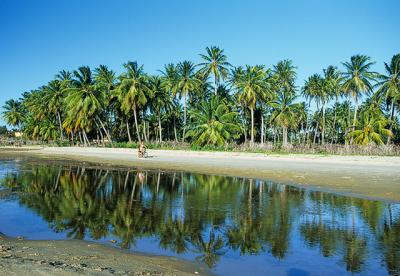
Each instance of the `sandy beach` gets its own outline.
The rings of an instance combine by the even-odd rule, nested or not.
[[[148,158],[138,158],[136,149],[93,148],[71,147],[30,147],[32,148],[3,149],[3,154],[10,151],[14,154],[31,154],[45,158],[52,157],[100,163],[110,166],[122,166],[185,171],[201,173],[225,175],[270,180],[282,183],[345,194],[364,198],[384,200],[394,202],[400,202],[400,157],[362,156],[333,156],[311,155],[270,155],[254,153],[220,152],[205,152],[170,150],[148,150]]]
[[[32,241],[20,239],[9,239],[0,235],[0,274],[3,275],[138,275],[163,275],[167,276],[178,275],[186,276],[191,275],[208,275],[200,268],[195,266],[189,262],[186,262],[176,258],[168,257],[134,254],[112,247],[95,243],[77,240],[59,241]]]

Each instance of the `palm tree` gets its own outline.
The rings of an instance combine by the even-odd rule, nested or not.
[[[162,142],[162,127],[161,120],[162,112],[168,110],[168,108],[170,108],[172,104],[170,95],[167,89],[164,89],[161,78],[157,76],[151,76],[149,82],[149,87],[152,92],[151,107],[151,109],[155,112],[153,113],[157,116],[159,136],[160,142]]]
[[[111,70],[105,65],[100,65],[99,67],[95,69],[95,73],[96,83],[108,93],[115,89],[116,83],[116,75],[115,71]]]
[[[261,124],[261,143],[263,146],[265,139],[265,133],[266,133],[264,125],[265,125],[264,121],[265,111],[269,110],[271,106],[272,102],[276,101],[277,97],[276,93],[275,92],[275,82],[274,77],[269,69],[265,70],[266,77],[265,82],[265,88],[263,93],[258,101],[260,110]]]
[[[47,83],[49,84],[44,87],[43,86],[44,94],[43,100],[47,107],[48,107],[48,111],[56,115],[59,126],[59,128],[61,140],[64,140],[62,123],[61,116],[61,111],[63,108],[66,93],[66,89],[64,84],[59,80],[54,80]]]
[[[58,132],[57,128],[58,128],[56,123],[49,119],[45,119],[44,121],[40,121],[39,124],[40,129],[39,130],[39,134],[45,141],[53,140],[53,141],[57,139],[57,132]]]
[[[364,55],[355,55],[351,57],[350,62],[346,62],[342,63],[346,70],[343,74],[344,79],[343,88],[344,92],[353,97],[355,105],[354,115],[353,122],[353,130],[355,129],[357,117],[357,112],[359,100],[364,93],[368,93],[372,92],[373,86],[371,83],[371,81],[375,80],[376,73],[370,71],[371,66],[374,64],[368,56]]]
[[[69,71],[65,70],[61,70],[60,72],[59,70],[59,73],[55,75],[55,79],[56,79],[63,82],[71,82],[73,77],[73,74]]]
[[[61,82],[62,82],[63,88],[66,89],[70,88],[70,87],[72,83],[73,75],[70,71],[62,70],[57,74],[55,75],[55,79]]]
[[[117,89],[118,89],[118,98],[121,103],[121,107],[127,116],[133,112],[137,136],[138,141],[141,142],[139,131],[137,114],[138,110],[146,104],[149,97],[150,90],[148,86],[147,77],[143,71],[143,66],[139,66],[136,62],[127,62],[124,66],[126,71],[121,77],[121,82]]]
[[[296,75],[295,68],[290,60],[284,60],[278,62],[273,68],[273,74],[274,88],[278,96],[278,100],[273,106],[273,113],[271,116],[271,123],[272,123],[282,128],[283,136],[283,146],[287,145],[288,132],[288,128],[294,125],[296,121],[295,118],[295,106],[293,102],[296,97],[295,92],[296,89],[295,84]]]
[[[167,109],[169,110],[169,116],[173,118],[173,123],[175,142],[178,142],[176,122],[180,117],[180,109],[178,104],[174,98],[176,94],[178,86],[178,68],[173,64],[171,63],[164,66],[164,70],[160,71],[161,73],[161,80],[163,89],[167,92],[168,96],[168,105]]]
[[[207,78],[211,73],[214,78],[214,94],[217,95],[217,89],[219,85],[221,79],[224,80],[228,75],[228,69],[231,65],[227,60],[225,53],[224,55],[224,50],[219,48],[215,46],[207,47],[206,48],[207,55],[199,54],[204,61],[198,65],[201,66],[200,72]]]
[[[202,101],[199,106],[191,110],[190,114],[192,121],[192,125],[190,129],[187,133],[187,137],[192,137],[193,144],[199,146],[210,145],[221,146],[233,138],[237,138],[240,128],[237,122],[237,113],[231,110],[225,100],[221,100],[218,96],[213,96],[210,101]]]
[[[90,68],[85,66],[77,68],[79,69],[74,72],[73,87],[69,89],[69,93],[65,99],[66,103],[66,109],[68,110],[67,117],[69,117],[64,123],[67,127],[70,123],[75,131],[82,131],[84,144],[89,143],[89,141],[86,133],[93,129],[93,123],[96,119],[99,120],[98,114],[102,111],[104,103],[104,93],[96,87]],[[103,127],[103,129],[111,142],[111,137],[109,137],[108,133]]]
[[[95,75],[96,85],[104,94],[105,106],[102,118],[107,122],[107,125],[110,124],[109,120],[111,116],[109,116],[111,111],[110,108],[110,104],[114,96],[114,91],[117,85],[117,80],[115,71],[111,70],[105,65],[101,65],[95,69]],[[109,132],[105,127],[103,123],[102,124],[103,120],[98,120],[104,130],[109,134]],[[106,135],[110,138],[111,135]]]
[[[322,130],[322,143],[324,143],[325,121],[325,113],[324,106],[326,95],[326,93],[324,85],[324,79],[318,74],[314,74],[308,78],[305,82],[304,86],[302,90],[302,95],[311,102],[311,100],[315,100],[317,105],[317,109],[319,112],[319,107],[322,106],[323,120],[322,125],[323,123]],[[318,125],[317,128],[318,130]]]
[[[39,138],[44,138],[41,135],[41,129],[44,125],[44,121],[51,119],[56,119],[56,114],[48,112],[48,103],[42,99],[46,97],[45,86],[42,86],[38,90],[34,90],[28,93],[24,93],[21,105],[24,111],[25,115],[21,124],[23,130],[25,135],[34,139]]]
[[[254,144],[254,110],[258,99],[263,99],[264,95],[267,90],[266,74],[263,66],[251,66],[247,65],[242,75],[239,75],[234,84],[239,92],[238,99],[242,104],[249,108],[251,115],[251,144]]]
[[[388,122],[384,115],[382,114],[381,110],[374,109],[372,110],[368,110],[363,112],[361,120],[359,123],[359,128],[349,133],[349,138],[353,139],[353,143],[362,145],[366,145],[372,143],[378,144],[379,145],[383,144],[383,137],[389,137],[394,135],[391,130],[385,128]]]
[[[177,89],[178,81],[178,68],[173,63],[169,63],[169,64],[164,65],[164,70],[160,70],[161,75],[161,79],[163,87],[166,90],[171,94],[175,94]]]
[[[291,60],[282,60],[284,61],[279,61],[273,68],[273,73],[274,73],[277,85],[276,86],[278,93],[283,93],[294,94],[296,91],[295,82],[296,78],[296,74],[295,69],[297,68],[293,65]]]
[[[193,243],[194,243],[196,250],[200,255],[196,257],[196,260],[199,260],[206,264],[211,269],[219,260],[221,255],[223,255],[224,242],[221,235],[215,235],[214,229],[211,229],[208,237],[208,241],[204,239],[202,235],[200,234],[195,235]]]
[[[173,91],[175,95],[179,93],[181,99],[183,96],[184,110],[184,115],[182,143],[184,141],[185,137],[186,126],[187,116],[187,96],[191,97],[191,93],[193,93],[200,84],[200,80],[196,77],[195,72],[195,65],[190,61],[184,61],[179,63],[177,67],[177,72],[176,89]]]
[[[12,99],[7,101],[6,101],[4,106],[3,107],[4,111],[2,113],[3,117],[8,125],[14,126],[19,128],[21,123],[22,122],[24,117],[20,101],[16,101]]]
[[[379,87],[377,91],[377,96],[384,99],[391,104],[390,113],[390,131],[392,131],[395,119],[395,104],[400,102],[400,53],[392,57],[390,64],[384,63],[386,72],[386,75],[378,75],[378,82],[375,86]],[[390,136],[388,136],[387,144],[391,143],[390,142]]]
[[[275,125],[282,128],[283,142],[283,147],[287,146],[288,142],[288,129],[296,125],[297,123],[297,111],[301,109],[301,103],[292,103],[295,99],[295,95],[288,93],[283,93],[278,96],[278,101],[272,104],[273,110],[271,116],[271,124]]]
[[[339,98],[342,94],[342,90],[343,80],[341,72],[335,67],[333,66],[329,66],[325,69],[324,70],[324,74],[325,88],[327,92],[327,96],[331,98],[333,97],[335,98],[334,111],[333,130],[336,131],[337,108],[339,100]],[[333,143],[335,135],[332,135],[332,138],[331,143]]]

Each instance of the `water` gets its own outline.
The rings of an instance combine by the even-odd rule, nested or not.
[[[298,188],[273,182],[231,177],[155,170],[108,168],[93,164],[26,158],[0,160],[0,232],[12,237],[21,236],[30,239],[81,239],[92,240],[133,251],[162,255],[175,256],[207,265],[216,275],[343,275],[350,274],[373,275],[400,275],[400,204],[367,200]]]

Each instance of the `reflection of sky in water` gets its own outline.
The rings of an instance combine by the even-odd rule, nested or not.
[[[384,244],[381,238],[387,230],[390,221],[391,236],[398,237],[400,233],[400,205],[338,196],[327,193],[306,191],[288,186],[268,182],[225,177],[226,183],[216,176],[204,176],[176,173],[177,178],[173,185],[169,181],[173,173],[147,172],[145,181],[134,184],[135,192],[132,187],[132,180],[126,194],[147,212],[156,207],[154,217],[163,209],[167,208],[173,221],[184,223],[186,227],[194,227],[198,224],[205,225],[201,230],[201,236],[205,242],[209,241],[212,230],[216,236],[223,236],[223,245],[213,270],[216,274],[227,275],[313,275],[335,275],[352,274],[346,267],[346,260],[357,257],[357,250],[365,250],[360,267],[356,272],[365,275],[383,275],[388,273],[385,254],[390,248],[393,252],[392,258],[400,257],[399,238],[389,239]],[[55,232],[54,221],[48,222],[40,215],[40,211],[27,207],[18,197],[0,198],[0,232],[12,237],[21,236],[31,239],[67,239],[67,230]],[[160,248],[160,235],[150,231],[135,239],[132,244],[131,251],[180,257],[189,260],[194,260],[205,252],[197,248],[190,235],[185,237],[186,251],[178,254],[173,248]],[[230,242],[228,233],[234,229],[239,230],[239,244],[241,232],[244,244],[266,235],[269,215],[273,217],[272,224],[274,239],[263,242],[257,253],[243,253]],[[104,179],[103,184],[93,191],[93,198],[108,201],[107,196],[114,196],[119,181],[120,188],[124,185],[125,173],[116,182],[116,172],[102,170],[98,179]],[[19,171],[19,176],[24,175],[17,181],[27,181],[32,173],[30,166],[37,167],[34,163],[26,163],[22,161],[18,164],[11,162],[0,162],[0,178],[5,179]],[[108,236],[96,240],[116,247],[121,242],[121,238],[112,233],[113,227],[110,223]],[[328,257],[324,257],[321,243],[324,237],[337,245]],[[287,248],[282,244],[283,256],[273,255],[273,244],[280,239],[283,244],[288,243]],[[46,173],[56,177],[59,172],[60,163],[53,167],[48,163]],[[398,273],[400,261],[395,259],[392,274]],[[346,246],[353,242],[357,244],[354,251],[346,251]],[[92,169],[86,168],[85,175],[95,174]],[[283,227],[288,227],[286,235],[280,236]],[[85,239],[90,240],[90,232],[85,230]],[[113,245],[108,241],[116,239],[118,244]],[[133,178],[136,172],[132,171],[129,176]],[[280,220],[285,220],[288,224],[281,224]],[[246,229],[255,229],[246,233]],[[140,197],[135,196],[140,190]],[[285,213],[281,208],[288,208]],[[76,166],[71,170],[76,172]],[[219,190],[219,197],[215,196]]]

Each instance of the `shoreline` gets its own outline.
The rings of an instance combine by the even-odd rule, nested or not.
[[[0,274],[9,275],[102,275],[163,275],[167,276],[178,275],[186,276],[193,275],[210,275],[204,268],[195,266],[194,263],[173,257],[148,255],[129,252],[124,250],[105,245],[100,243],[78,240],[27,240],[10,238],[0,235]]]
[[[274,181],[279,183],[363,198],[393,202],[400,202],[400,157],[363,156],[310,155],[300,154],[288,155],[234,152],[213,152],[173,150],[148,150],[149,158],[137,158],[137,149],[113,148],[54,147],[23,147],[21,148],[1,148],[3,153],[9,153],[13,155],[26,154],[46,158],[50,157],[65,158],[71,160],[91,162],[112,166],[135,167],[151,169],[160,169],[251,178]]]

